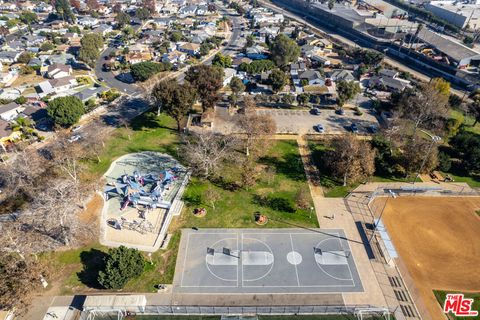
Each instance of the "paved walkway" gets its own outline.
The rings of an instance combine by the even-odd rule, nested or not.
[[[319,197],[323,197],[324,193],[320,183],[320,173],[317,168],[313,162],[311,151],[309,147],[308,142],[304,135],[298,135],[297,138],[297,142],[299,149],[299,153],[301,157],[304,167],[305,172],[312,197],[313,198]]]

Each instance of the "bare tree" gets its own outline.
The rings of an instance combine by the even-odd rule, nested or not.
[[[353,135],[350,134],[339,137],[333,139],[331,143],[331,150],[327,152],[325,160],[333,174],[335,176],[343,179],[343,185],[345,186],[349,183],[355,182],[368,177],[374,173],[374,160],[375,154],[369,143],[358,139]]]
[[[276,130],[276,125],[274,121],[270,116],[262,115],[257,115],[255,108],[256,108],[256,104],[253,98],[247,95],[244,100],[244,113],[238,117],[237,123],[245,137],[245,151],[247,156],[250,156],[251,151],[262,142],[264,141],[267,136],[275,134]]]
[[[419,174],[430,172],[438,166],[438,148],[436,145],[432,145],[432,142],[421,138],[416,139],[409,139],[402,148],[402,164],[407,174],[421,173]],[[420,169],[424,160],[425,162],[422,172],[418,172]]]
[[[182,153],[186,161],[193,169],[196,173],[204,177],[208,177],[217,173],[221,163],[226,159],[232,156],[237,140],[232,135],[223,135],[210,132],[204,132],[202,133],[194,133],[184,136],[184,144],[182,147]]]
[[[42,277],[46,276],[47,270],[45,266],[36,259],[29,255],[26,256],[4,251],[0,251],[0,310],[15,310],[17,315],[21,315],[25,313],[30,302],[35,289],[40,287]]]
[[[414,137],[418,128],[425,125],[429,129],[438,129],[440,120],[446,117],[448,112],[448,97],[440,92],[433,84],[423,84],[415,94],[403,98],[401,102],[401,109],[402,117],[413,121],[414,126],[413,133]]]

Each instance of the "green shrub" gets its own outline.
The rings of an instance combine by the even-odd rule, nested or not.
[[[99,272],[98,279],[99,284],[108,289],[122,289],[128,281],[141,275],[144,270],[145,261],[141,253],[136,249],[132,249],[121,246],[118,248],[109,249],[107,257],[105,261],[105,269]]]
[[[292,200],[282,197],[269,197],[268,200],[268,206],[273,209],[275,210],[292,213],[296,211],[295,209],[295,205]]]

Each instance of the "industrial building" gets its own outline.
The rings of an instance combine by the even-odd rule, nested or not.
[[[463,29],[464,28],[475,30],[480,29],[480,5],[476,4],[472,4],[455,1],[433,1],[425,4],[425,9],[431,12],[436,16],[447,21],[448,22]]]

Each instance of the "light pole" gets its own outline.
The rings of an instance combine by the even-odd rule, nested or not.
[[[389,194],[385,202],[379,217],[378,220],[379,221],[380,221],[382,217],[389,198],[391,197],[395,199],[397,195],[391,190],[389,188],[388,192]],[[368,243],[369,245],[375,235],[378,225],[378,223],[375,223],[375,216],[374,219],[374,226],[371,237],[370,238],[368,241]]]
[[[428,150],[423,160],[418,172],[415,176],[413,181],[412,184],[415,184],[416,180],[423,170],[423,169],[430,154],[434,144],[441,141],[442,140],[441,137],[434,135],[433,135],[426,131],[422,130],[420,131],[427,135],[431,138],[431,142],[429,146]]]

